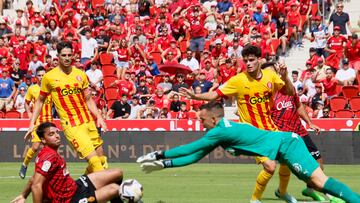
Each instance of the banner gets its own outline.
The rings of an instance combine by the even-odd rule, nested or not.
[[[203,128],[199,120],[183,120],[171,119],[169,120],[105,120],[109,131],[203,131]],[[360,119],[339,119],[333,118],[331,119],[316,119],[312,120],[314,124],[320,127],[324,131],[354,131],[357,127],[360,122]],[[29,124],[29,119],[0,119],[0,131],[27,131]],[[60,124],[59,120],[55,120],[55,122],[60,128]],[[312,129],[307,129],[310,131]]]

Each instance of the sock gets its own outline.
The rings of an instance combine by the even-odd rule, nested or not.
[[[99,157],[101,161],[101,163],[104,169],[108,169],[108,165],[107,158],[106,156],[101,156]]]
[[[103,166],[102,166],[100,158],[98,156],[94,156],[92,157],[88,160],[89,168],[90,166],[90,171],[95,172],[104,170]]]
[[[90,174],[91,172],[92,174],[92,170],[90,166],[90,165],[88,165],[84,173],[86,175]]]
[[[253,200],[260,200],[267,184],[273,175],[269,173],[264,170],[262,170],[259,174],[256,180],[256,184],[251,198]]]
[[[33,148],[29,148],[26,154],[23,164],[27,167],[29,164],[29,163],[35,154],[35,152],[31,149]]]
[[[290,175],[291,173],[289,169],[286,165],[282,164],[281,163],[279,170],[279,189],[278,187],[280,195],[285,195],[287,190],[288,184],[290,179]]]
[[[358,194],[352,191],[349,187],[333,178],[329,177],[329,178],[325,183],[323,189],[323,191],[327,193],[336,197],[340,198],[349,203],[358,203],[360,202],[360,198]]]

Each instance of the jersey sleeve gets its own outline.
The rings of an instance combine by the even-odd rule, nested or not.
[[[83,76],[81,77],[83,77],[83,81],[82,88],[84,90],[88,88],[89,86],[89,80],[85,72],[83,72]]]
[[[51,177],[54,170],[55,172],[57,165],[57,164],[55,155],[51,154],[47,154],[46,157],[38,157],[38,159],[35,166],[35,172],[36,172],[42,175],[46,178]]]
[[[50,82],[49,78],[47,74],[46,73],[42,79],[41,84],[40,95],[47,96],[49,94],[50,94],[51,91]]]
[[[273,76],[273,78],[272,82],[273,80],[274,89],[274,93],[278,91],[284,87],[285,83],[274,71]]]
[[[216,91],[220,96],[226,96],[237,95],[239,90],[238,91],[239,85],[240,83],[238,82],[237,77],[232,77],[224,84],[219,87]]]
[[[27,92],[25,96],[25,101],[29,103],[30,102],[31,102],[33,97],[32,92],[32,88],[30,87]]]

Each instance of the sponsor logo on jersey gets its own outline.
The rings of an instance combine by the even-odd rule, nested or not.
[[[291,101],[281,101],[277,103],[276,106],[277,110],[286,109],[292,109],[293,107],[293,105]]]
[[[249,97],[251,98],[249,99],[251,104],[257,104],[268,102],[270,101],[270,96],[268,95],[263,96],[265,97],[255,97],[257,96],[253,97]]]
[[[61,90],[61,92],[62,96],[66,96],[75,94],[79,94],[81,93],[81,89],[79,88],[74,87],[72,88],[65,88]]]
[[[51,166],[51,162],[49,161],[44,161],[42,166],[41,169],[42,171],[47,172],[48,172]]]

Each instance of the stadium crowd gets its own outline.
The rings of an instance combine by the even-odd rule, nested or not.
[[[309,51],[309,58],[295,70],[291,72],[292,81],[302,103],[306,105],[307,111],[312,118],[353,117],[358,109],[351,103],[351,97],[358,96],[358,71],[360,67],[360,43],[355,27],[350,24],[349,15],[343,11],[344,6],[342,2],[325,1],[326,5],[320,5],[317,0],[185,0],[168,1],[164,0],[108,0],[104,2],[99,0],[62,0],[58,1],[44,0],[32,1],[28,0],[25,8],[15,7],[16,15],[13,19],[5,16],[0,17],[0,69],[2,76],[0,80],[0,117],[27,118],[31,110],[25,109],[26,93],[29,86],[38,82],[35,74],[37,68],[44,67],[47,71],[59,65],[56,46],[60,40],[73,42],[74,66],[85,70],[89,79],[93,97],[105,118],[126,119],[162,119],[175,118],[184,119],[197,118],[195,113],[204,102],[192,100],[183,97],[178,93],[180,87],[191,88],[194,92],[201,93],[215,90],[233,76],[247,69],[240,54],[244,46],[251,44],[261,47],[264,63],[276,62],[280,58],[287,57],[290,49],[303,49],[303,40],[310,40],[314,46]],[[225,103],[229,106],[236,105],[231,98]],[[330,23],[334,29],[329,30]]]

